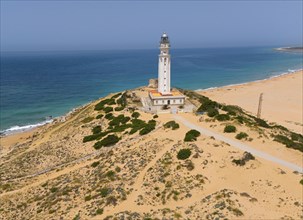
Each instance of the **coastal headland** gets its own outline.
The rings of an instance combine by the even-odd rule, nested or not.
[[[58,120],[27,132],[1,137],[0,160],[0,219],[7,219],[58,219],[193,219],[301,219],[303,204],[302,189],[303,185],[302,164],[303,149],[302,122],[302,71],[262,81],[198,92],[181,90],[187,100],[196,106],[196,113],[165,114],[149,114],[141,111],[140,97],[148,93],[149,88],[145,87],[108,95],[73,111],[62,120]],[[259,94],[264,93],[261,118],[256,117]]]

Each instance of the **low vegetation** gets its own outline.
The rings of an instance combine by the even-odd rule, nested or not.
[[[103,139],[102,140],[95,143],[94,146],[95,149],[100,149],[102,147],[106,147],[111,146],[117,143],[117,141],[118,143],[120,139],[115,135],[109,135]]]
[[[246,163],[247,162],[250,160],[255,160],[255,158],[252,154],[248,152],[244,152],[242,158],[240,159],[233,159],[232,162],[237,165],[240,166],[244,166]]]
[[[139,118],[140,114],[139,112],[133,112],[131,116],[134,118],[137,118],[135,119]]]
[[[242,140],[241,139],[249,137],[248,136],[248,134],[244,132],[241,132],[236,135],[236,139]]]
[[[177,153],[177,158],[180,160],[184,160],[189,158],[191,154],[191,150],[187,148],[179,150],[178,155]]]
[[[303,144],[302,142],[294,141],[286,136],[282,135],[277,135],[274,137],[274,141],[276,141],[285,145],[286,147],[296,149],[302,152],[303,152]]]
[[[179,128],[179,124],[174,121],[170,121],[164,124],[164,128],[172,128],[170,129],[175,130]]]
[[[184,141],[187,142],[195,141],[198,139],[196,138],[200,136],[200,132],[196,130],[193,129],[193,130],[188,131],[185,136]]]
[[[236,132],[236,127],[232,125],[226,125],[224,129],[224,132],[227,133],[232,133]]]

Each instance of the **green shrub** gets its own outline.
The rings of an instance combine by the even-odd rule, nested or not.
[[[103,109],[105,113],[108,113],[113,111],[113,107],[106,107]]]
[[[130,119],[130,117],[125,117],[125,116],[121,114],[122,115],[116,116],[118,117],[114,117],[113,116],[112,121],[109,122],[109,125],[112,126],[117,126],[121,124],[126,124]]]
[[[95,167],[94,168],[98,166],[100,163],[99,161],[95,161],[97,162],[93,162],[91,165],[91,167]]]
[[[300,151],[303,152],[303,143],[300,143],[292,141],[292,140],[285,136],[281,135],[276,135],[274,139],[274,141],[280,142],[281,143],[285,145],[286,147],[295,149]]]
[[[195,141],[198,139],[196,138],[200,136],[200,132],[196,130],[191,130],[187,132],[185,136],[184,141],[187,142]]]
[[[58,191],[58,188],[54,187],[53,187],[49,190],[53,193],[54,193]]]
[[[209,99],[205,99],[202,104],[197,110],[197,112],[207,112],[214,109],[220,108],[221,106],[220,104],[216,102]]]
[[[230,120],[230,116],[227,114],[220,114],[216,116],[216,119],[219,121],[225,121]]]
[[[170,129],[175,130],[179,128],[179,124],[174,121],[170,121],[164,124],[164,128],[172,128]]]
[[[104,118],[107,118],[105,119],[110,120],[114,118],[114,117],[113,113],[109,113],[105,115]]]
[[[118,104],[125,107],[127,104],[127,98],[126,93],[125,91],[117,101],[117,105]]]
[[[115,99],[119,97],[119,95],[120,97],[122,93],[118,93],[114,95],[111,97],[111,99]]]
[[[100,210],[100,208],[96,210],[96,214],[99,215],[103,214],[103,209],[101,208]]]
[[[219,114],[218,110],[214,109],[210,108],[212,109],[208,109],[207,114],[209,117],[213,117]]]
[[[97,126],[92,129],[93,134],[97,134],[101,132],[101,126]]]
[[[242,140],[241,139],[249,137],[248,136],[248,134],[244,132],[241,132],[236,135],[236,139]]]
[[[83,139],[83,143],[99,139],[107,135],[108,133],[108,131],[104,132],[102,132],[95,134],[87,136],[86,135]]]
[[[292,132],[291,133],[291,140],[301,142],[303,142],[303,135]]]
[[[139,134],[142,135],[148,134],[149,133],[156,128],[155,127],[153,124],[148,124],[141,130],[140,130]]]
[[[92,117],[88,117],[84,119],[83,118],[82,123],[88,123],[94,120],[94,118]]]
[[[101,147],[105,147],[113,145],[117,143],[118,141],[119,143],[119,138],[115,135],[109,135],[103,139],[102,140],[95,143],[94,146],[95,149],[100,149]]]
[[[132,128],[130,132],[128,133],[131,134],[132,134],[145,127],[146,125],[146,124],[143,120],[137,119],[133,119],[131,120],[132,124]]]
[[[100,189],[100,193],[101,197],[105,197],[109,195],[110,191],[110,189],[105,187]]]
[[[104,117],[109,120],[113,119],[114,117],[112,113],[109,113],[104,116]]]
[[[231,133],[236,132],[236,127],[232,125],[226,125],[224,129],[224,132],[227,133]]]
[[[269,126],[266,121],[262,119],[254,117],[253,117],[255,121],[257,124],[258,125],[265,128],[270,128],[270,124]]]
[[[115,179],[115,172],[111,170],[109,171],[104,175],[112,181]]]
[[[159,117],[158,115],[154,115],[153,118],[155,119]]]
[[[240,107],[231,105],[225,105],[227,106],[223,106],[222,109],[224,111],[228,112],[229,115],[236,115],[238,113],[243,113],[243,111]]]
[[[140,115],[140,113],[138,112],[133,112],[131,116],[132,116],[132,117],[137,119]]]
[[[102,114],[100,114],[96,116],[96,119],[99,119],[103,117],[105,115]]]
[[[177,158],[180,160],[184,160],[190,157],[191,153],[191,150],[187,148],[179,150],[178,155],[177,153]]]
[[[303,185],[303,179],[301,179],[300,182],[301,185]]]
[[[122,106],[118,106],[117,108],[116,106],[114,110],[117,111],[121,111],[126,107]]]
[[[96,104],[94,109],[97,110],[103,110],[105,105],[109,103],[110,101],[111,103],[111,99],[106,99],[101,101],[97,104]]]
[[[89,196],[85,196],[85,201],[88,201],[92,199],[91,195],[87,195]]]

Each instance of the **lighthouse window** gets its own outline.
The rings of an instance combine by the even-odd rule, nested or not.
[[[173,100],[173,102],[174,104],[176,100]]]
[[[166,62],[166,58],[164,58],[164,62]]]

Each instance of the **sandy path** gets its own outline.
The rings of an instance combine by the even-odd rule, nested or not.
[[[201,132],[201,134],[208,136],[212,136],[216,139],[224,142],[230,144],[230,145],[239,149],[243,151],[246,151],[252,153],[253,155],[261,158],[275,163],[281,165],[290,169],[298,172],[303,173],[303,167],[297,165],[278,158],[259,150],[257,150],[245,144],[231,139],[222,135],[196,125],[190,122],[183,117],[179,115],[174,115],[173,117],[178,121],[182,123],[191,129],[193,129],[197,130]]]

